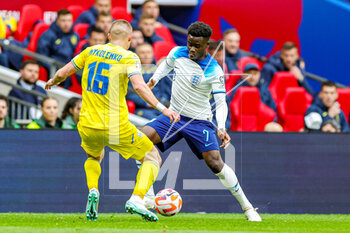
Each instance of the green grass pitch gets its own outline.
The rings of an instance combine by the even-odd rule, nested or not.
[[[143,233],[198,233],[213,232],[217,233],[224,232],[303,232],[307,233],[316,232],[350,232],[350,215],[316,215],[268,214],[261,214],[264,222],[250,222],[246,221],[243,214],[194,214],[182,213],[173,217],[166,217],[160,216],[159,222],[144,222],[138,215],[120,214],[100,214],[97,222],[88,222],[82,213],[70,214],[62,214],[46,213],[42,214],[30,213],[0,213],[0,232],[31,232],[35,233],[46,232],[100,232]]]

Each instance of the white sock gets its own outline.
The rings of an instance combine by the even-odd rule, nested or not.
[[[143,199],[138,195],[132,194],[129,200],[133,202],[144,204]]]
[[[153,185],[149,188],[149,189],[147,193],[144,195],[150,197],[154,197],[155,195]]]
[[[216,174],[217,175],[224,186],[227,187],[232,194],[237,200],[240,204],[242,209],[245,210],[251,208],[252,208],[252,204],[248,200],[239,184],[238,180],[234,172],[230,167],[225,164],[224,165],[224,166],[220,172]]]

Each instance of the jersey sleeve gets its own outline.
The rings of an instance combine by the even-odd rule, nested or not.
[[[138,74],[142,74],[141,69],[141,63],[139,58],[135,53],[131,53],[126,60],[127,70],[127,74],[129,79],[132,75]]]
[[[176,47],[174,47],[169,53],[165,60],[166,63],[168,67],[172,69],[173,67],[174,69],[174,64],[176,57],[176,53],[179,48],[178,46]]]
[[[83,68],[84,68],[85,62],[88,54],[91,49],[89,46],[88,48],[87,48],[82,52],[74,57],[71,61],[76,69],[79,70]]]
[[[225,79],[224,74],[221,68],[217,68],[215,73],[216,73],[215,77],[212,82],[212,94],[221,93],[226,93],[225,84]]]

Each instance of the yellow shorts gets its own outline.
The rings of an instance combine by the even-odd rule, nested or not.
[[[113,150],[118,152],[126,159],[132,158],[138,160],[143,159],[146,154],[152,150],[153,144],[147,136],[140,131],[135,128],[131,128],[129,132],[131,132],[130,134],[126,135],[122,138],[118,138],[118,140],[113,139],[114,143],[110,140],[110,136],[108,130],[99,130],[82,126],[78,124],[78,129],[80,136],[82,140],[81,145],[85,152],[90,155],[96,158],[100,156],[103,151],[104,147],[107,146]],[[118,143],[114,142],[118,141]]]

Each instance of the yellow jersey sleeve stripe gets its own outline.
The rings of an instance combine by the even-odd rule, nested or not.
[[[141,72],[137,71],[130,73],[128,76],[129,79],[132,75],[138,74],[141,74]]]
[[[76,64],[73,59],[71,61],[73,65],[76,69],[80,70],[82,68],[79,68]]]

